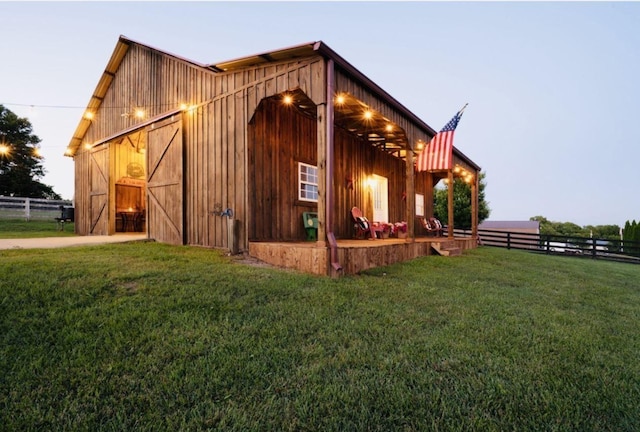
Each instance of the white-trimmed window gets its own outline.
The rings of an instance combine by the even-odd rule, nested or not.
[[[305,201],[318,202],[318,176],[317,167],[300,162],[298,164],[298,200]]]
[[[424,194],[417,194],[417,192],[415,196],[416,216],[425,216],[424,198]]]

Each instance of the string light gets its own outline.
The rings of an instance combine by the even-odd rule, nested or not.
[[[283,96],[283,103],[287,105],[291,105],[293,102],[293,97],[291,95],[287,94]]]
[[[10,149],[8,145],[2,144],[0,144],[0,155],[5,156],[9,154],[10,153]]]

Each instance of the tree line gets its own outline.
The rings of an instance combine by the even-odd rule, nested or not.
[[[528,220],[540,222],[540,234],[557,236],[578,237],[589,237],[613,240],[620,240],[620,226],[615,224],[607,225],[592,225],[580,226],[571,222],[559,222],[551,221],[543,216],[534,216]]]

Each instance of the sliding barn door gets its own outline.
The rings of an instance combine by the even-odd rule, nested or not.
[[[150,129],[148,133],[147,156],[148,176],[147,180],[148,202],[147,213],[149,237],[161,242],[178,245],[184,244],[183,209],[183,153],[182,130],[181,122],[177,121]]]
[[[90,222],[89,235],[108,235],[108,220],[109,210],[108,205],[109,199],[109,147],[107,145],[91,151],[90,160],[90,171],[89,212]]]

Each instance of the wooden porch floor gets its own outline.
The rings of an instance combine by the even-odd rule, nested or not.
[[[396,238],[380,239],[337,239],[337,261],[342,269],[337,272],[333,271],[328,243],[322,242],[249,242],[249,255],[265,262],[279,267],[295,269],[302,272],[323,275],[356,274],[366,269],[388,265],[421,257],[436,254],[434,248],[444,244],[464,250],[475,248],[477,244],[477,239],[470,237],[457,237],[450,241],[447,237],[418,237],[414,239],[400,239]]]

